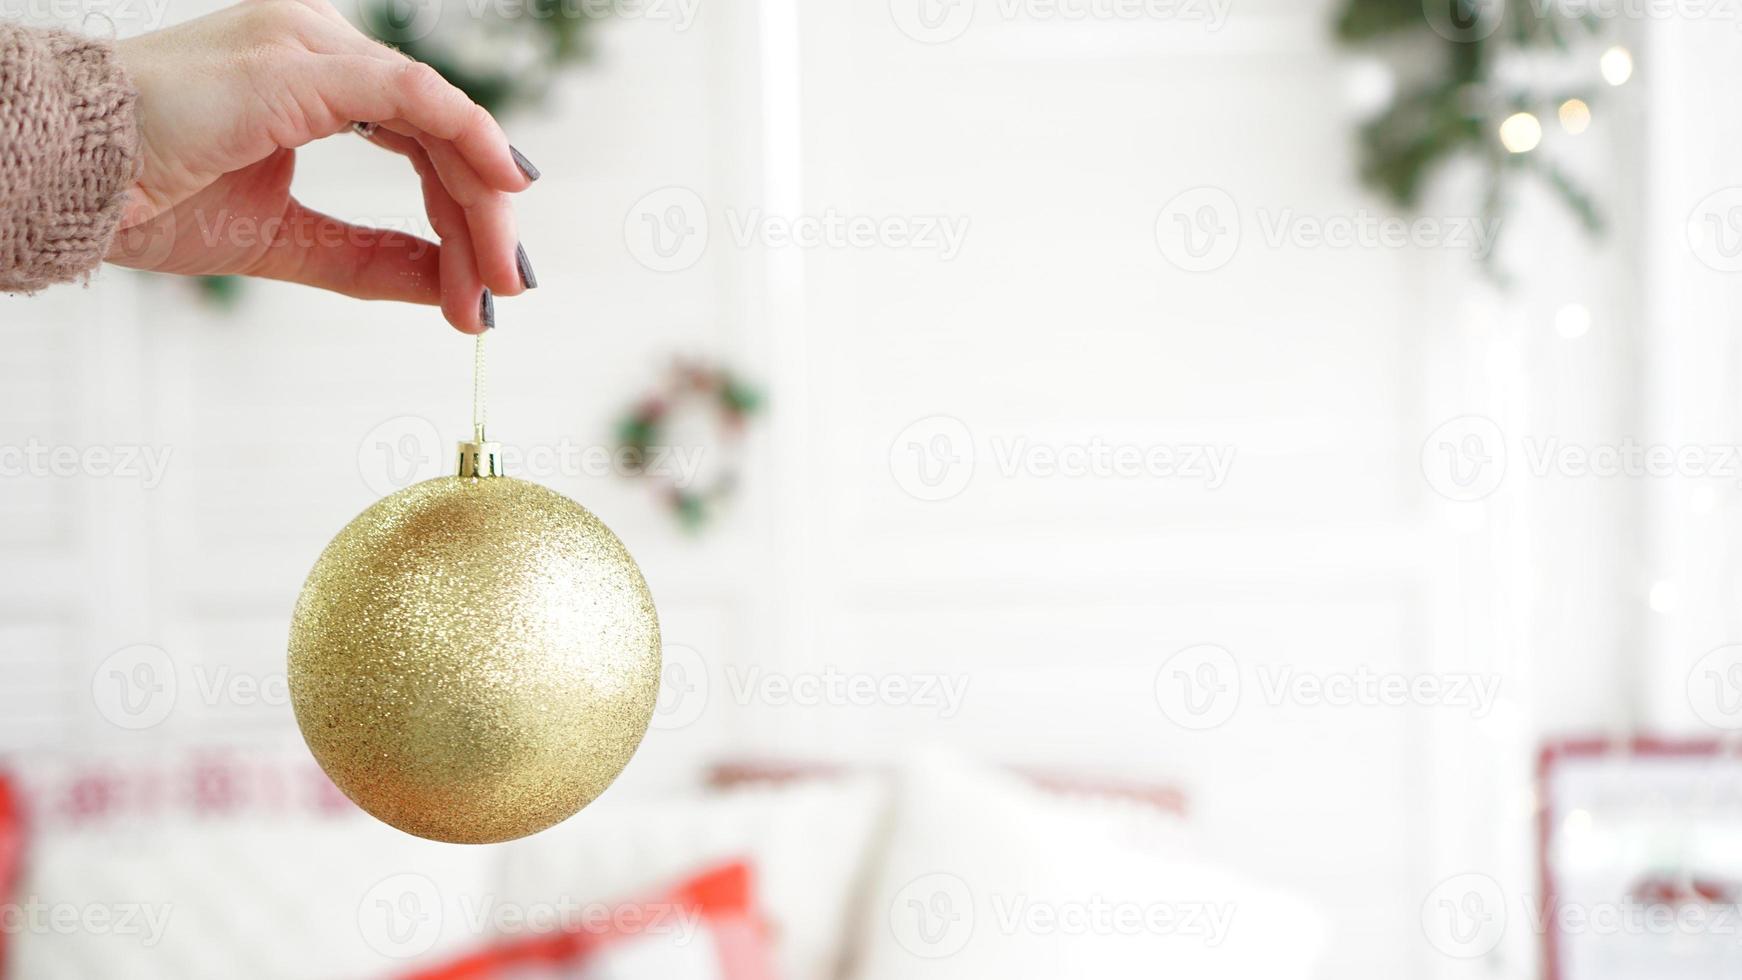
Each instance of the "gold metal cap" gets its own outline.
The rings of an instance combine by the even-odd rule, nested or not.
[[[500,442],[484,441],[480,436],[478,440],[459,442],[457,472],[459,477],[480,478],[490,478],[503,476]]]

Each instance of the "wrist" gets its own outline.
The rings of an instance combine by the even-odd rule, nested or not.
[[[29,133],[0,133],[0,155],[11,177],[7,182],[23,207],[14,209],[17,225],[5,237],[24,245],[2,263],[7,291],[28,291],[88,274],[103,258],[118,229],[138,167],[140,141],[135,92],[112,44],[61,30],[12,30],[1,36],[14,72],[0,72],[0,103],[18,107],[11,117],[16,125],[28,125]]]

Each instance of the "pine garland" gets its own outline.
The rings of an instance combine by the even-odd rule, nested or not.
[[[592,54],[589,42],[590,28],[598,18],[565,0],[515,0],[513,12],[471,21],[459,35],[461,41],[482,41],[483,53],[470,55],[440,32],[427,32],[415,14],[410,18],[394,14],[404,0],[366,0],[370,5],[363,10],[363,27],[379,40],[436,69],[446,79],[492,113],[539,102],[547,93],[553,79],[563,68],[586,60]],[[530,49],[531,64],[509,64],[489,50],[490,44]]]
[[[1347,0],[1335,26],[1340,40],[1352,46],[1428,52],[1436,71],[1403,89],[1387,109],[1359,128],[1360,179],[1403,209],[1418,208],[1427,183],[1439,167],[1456,158],[1473,158],[1484,170],[1483,218],[1499,229],[1520,180],[1535,179],[1550,187],[1591,235],[1601,235],[1605,220],[1592,196],[1539,149],[1510,153],[1497,138],[1502,120],[1518,112],[1530,112],[1542,120],[1554,120],[1561,105],[1572,99],[1595,103],[1595,88],[1567,91],[1540,90],[1498,79],[1496,69],[1503,57],[1523,53],[1569,52],[1574,44],[1597,34],[1601,26],[1596,16],[1569,16],[1551,4],[1489,0]],[[1485,268],[1499,279],[1492,247],[1480,256]]]

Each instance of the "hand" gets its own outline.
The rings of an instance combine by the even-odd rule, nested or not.
[[[524,264],[508,194],[525,190],[532,180],[491,115],[429,68],[363,36],[324,0],[247,0],[239,5],[190,22],[120,43],[118,52],[138,91],[142,171],[129,192],[120,234],[107,259],[120,265],[179,274],[241,274],[303,283],[353,296],[441,305],[446,318],[462,332],[475,333],[494,325],[492,295],[516,296],[535,282]],[[421,179],[425,206],[441,245],[399,232],[357,227],[308,209],[289,194],[296,147],[351,128],[354,122],[377,123],[370,141],[408,157]]]

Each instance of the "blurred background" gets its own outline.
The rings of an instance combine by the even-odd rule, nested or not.
[[[417,841],[359,814],[319,773],[298,735],[283,675],[289,614],[306,573],[333,534],[379,496],[445,472],[470,422],[472,345],[428,309],[371,305],[270,282],[168,280],[108,267],[89,286],[0,301],[8,368],[0,408],[0,974],[37,978],[543,976],[852,980],[917,977],[1735,977],[1742,968],[1742,564],[1731,545],[1742,506],[1742,348],[1732,336],[1742,310],[1742,11],[1717,1],[1276,0],[388,0],[345,15],[438,67],[492,107],[543,175],[518,210],[540,289],[500,303],[488,346],[490,426],[516,474],[556,488],[602,516],[640,561],[660,606],[667,666],[652,731],[617,786],[569,823],[511,846],[468,848]],[[344,135],[300,151],[297,195],[360,224],[427,229],[405,161]],[[5,15],[124,37],[215,10],[201,0],[41,0]]]

